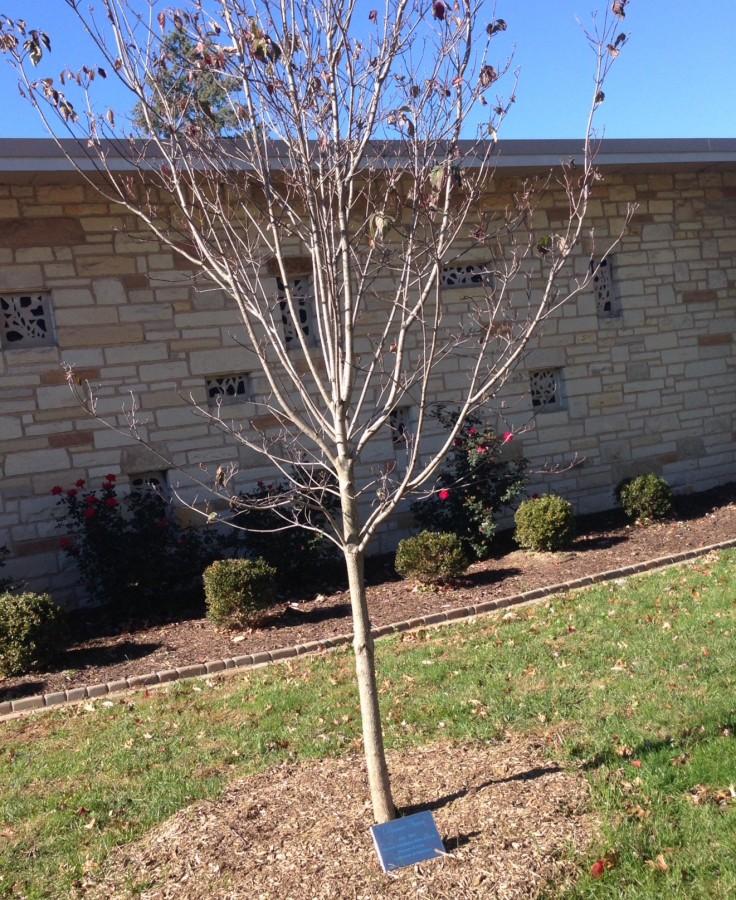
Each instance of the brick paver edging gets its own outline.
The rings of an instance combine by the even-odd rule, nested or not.
[[[119,679],[111,682],[82,686],[52,693],[35,695],[8,701],[0,702],[0,721],[25,713],[54,708],[64,705],[181,680],[252,668],[348,645],[352,642],[352,634],[346,634],[294,646],[218,660]],[[729,540],[568,581],[493,600],[426,615],[375,628],[372,635],[377,638],[429,626],[469,619],[501,609],[522,604],[599,583],[677,564],[715,551],[736,547],[736,538]]]

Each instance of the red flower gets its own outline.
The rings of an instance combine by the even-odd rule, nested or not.
[[[78,492],[76,488],[71,488],[66,492],[68,497],[72,498],[76,496]]]
[[[108,491],[113,489],[114,485],[111,483],[107,482],[103,482],[102,487],[102,489]]]
[[[82,488],[84,487],[86,483],[84,479],[80,479],[75,482],[76,487],[78,488]]]
[[[97,498],[95,494],[88,494],[85,499],[85,502],[89,505],[93,505],[97,503]]]
[[[513,433],[509,431],[508,431],[503,434],[503,445],[512,441],[514,437]]]
[[[51,490],[51,494],[57,496],[55,495],[59,495],[63,493],[63,489],[61,486],[55,485]]]
[[[59,545],[61,549],[69,549],[72,545],[72,540],[68,537],[62,537],[59,541]]]
[[[119,501],[114,497],[108,497],[105,501],[105,506],[112,508],[119,506]]]
[[[116,481],[116,475],[114,474],[107,474],[105,477],[106,481],[113,483]]]
[[[438,497],[441,501],[445,501],[449,499],[450,495],[450,489],[441,489],[438,493]]]
[[[483,455],[487,453],[487,449],[489,449],[484,445],[477,447],[477,453],[481,455]]]
[[[475,436],[478,434],[478,430],[474,427],[472,427],[468,430],[468,434],[471,436]]]
[[[89,506],[84,510],[84,518],[89,520],[97,515],[96,511],[93,507]]]

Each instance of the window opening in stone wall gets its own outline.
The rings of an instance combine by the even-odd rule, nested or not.
[[[561,369],[557,368],[549,368],[530,372],[530,390],[533,408],[538,411],[549,411],[562,408],[563,403]]]
[[[391,431],[391,437],[394,448],[398,450],[404,450],[408,447],[410,431],[410,407],[406,406],[394,408],[390,414],[388,423]]]
[[[595,294],[597,313],[600,318],[609,318],[618,316],[620,312],[615,294],[613,278],[613,259],[609,257],[599,261],[591,259],[591,272],[595,272],[593,276],[593,285]]]
[[[48,293],[31,292],[18,294],[0,294],[0,346],[4,349],[51,346],[56,343],[52,316],[50,295]]]
[[[250,377],[248,373],[234,373],[225,375],[209,376],[205,380],[208,405],[212,407],[233,404],[251,399]]]
[[[315,319],[313,282],[311,276],[298,276],[290,280],[290,285],[298,319],[298,327],[301,331],[307,346],[317,346],[317,333]],[[287,349],[300,346],[298,334],[285,294],[286,288],[281,280],[277,279],[279,294],[279,303],[283,328],[285,345]]]
[[[480,287],[488,287],[492,285],[492,274],[485,266],[477,264],[444,266],[441,275],[441,286],[445,289]]]

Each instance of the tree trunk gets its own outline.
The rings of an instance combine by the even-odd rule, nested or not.
[[[397,817],[391,793],[390,781],[384,748],[375,669],[374,642],[372,636],[365,589],[364,570],[364,556],[350,540],[354,535],[357,511],[351,483],[341,484],[341,498],[346,540],[344,551],[350,593],[354,639],[355,664],[360,703],[364,749],[371,799],[376,823],[382,823]]]

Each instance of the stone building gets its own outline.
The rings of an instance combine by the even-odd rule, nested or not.
[[[140,402],[148,440],[181,472],[232,460],[237,452],[225,436],[194,415],[186,398],[205,404],[219,397],[239,403],[238,413],[245,421],[259,413],[249,399],[259,391],[258,375],[250,370],[249,353],[234,341],[242,334],[236,308],[219,292],[196,289],[192,274],[179,259],[81,181],[52,142],[7,139],[0,144],[0,542],[10,550],[9,574],[63,597],[73,593],[76,571],[60,550],[51,488],[84,479],[95,485],[107,473],[116,473],[122,482],[172,479],[159,458],[82,411],[65,382],[62,362],[74,366],[77,377],[97,384],[98,413],[124,427],[123,405],[133,392]],[[631,228],[593,286],[550,321],[507,388],[507,419],[517,427],[532,424],[515,445],[536,465],[566,461],[577,453],[582,464],[531,487],[565,493],[581,512],[611,507],[613,487],[623,478],[646,470],[662,473],[679,493],[702,489],[734,479],[736,423],[736,140],[605,141],[597,160],[605,175],[589,207],[589,220],[601,237],[618,233],[629,201],[639,203]],[[512,182],[522,172],[546,170],[580,151],[575,141],[512,141],[502,145],[499,177]],[[539,215],[553,229],[567,213],[559,198],[549,197]],[[238,462],[252,481],[269,474],[252,456],[241,452]],[[447,375],[446,398],[461,385]],[[386,454],[392,453],[390,433],[386,438]]]

